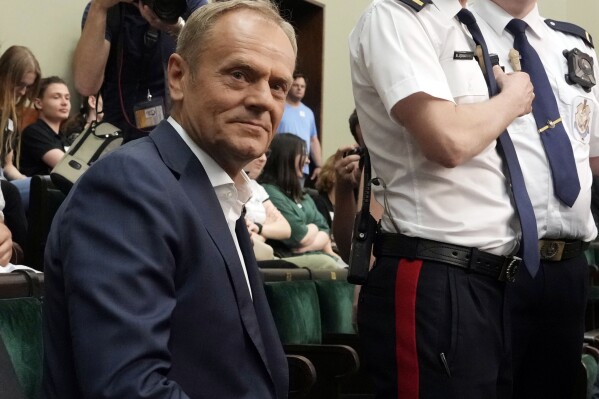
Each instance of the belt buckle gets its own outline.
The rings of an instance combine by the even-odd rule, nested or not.
[[[502,269],[500,273],[499,280],[500,281],[513,283],[516,279],[516,275],[518,271],[520,265],[522,261],[522,259],[516,256],[510,256],[512,257],[507,257],[503,263]]]
[[[540,255],[541,259],[551,261],[560,261],[562,257],[566,243],[565,241],[551,240],[539,240],[539,247]]]

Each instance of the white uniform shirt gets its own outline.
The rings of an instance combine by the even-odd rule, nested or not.
[[[529,26],[526,32],[528,40],[538,53],[543,63],[558,104],[564,127],[569,136],[572,145],[581,187],[581,191],[573,207],[569,208],[555,197],[550,167],[532,113],[517,119],[509,126],[508,130],[516,148],[536,216],[539,238],[572,238],[590,241],[598,234],[590,209],[592,176],[589,164],[589,156],[599,156],[599,107],[598,98],[599,90],[597,86],[588,94],[578,85],[569,85],[564,78],[568,71],[567,61],[561,51],[576,48],[594,57],[595,77],[599,76],[599,69],[595,52],[576,36],[555,31],[547,26],[536,7],[523,19]],[[512,17],[497,5],[488,0],[477,0],[472,7],[490,52],[498,54],[500,62],[507,72],[514,71],[508,60],[508,52],[513,46],[513,35],[504,29]]]
[[[376,175],[385,181],[390,213],[403,234],[477,248],[497,254],[509,254],[515,249],[519,225],[509,198],[502,169],[502,162],[495,148],[495,141],[473,159],[455,168],[447,168],[426,159],[412,135],[390,116],[391,109],[399,101],[414,93],[421,92],[459,104],[486,101],[488,97],[488,91],[480,68],[474,59],[454,59],[454,51],[473,51],[474,43],[466,29],[455,17],[461,8],[457,0],[436,0],[418,13],[396,0],[374,0],[349,36],[353,89],[360,123]],[[385,231],[394,232],[386,211],[382,225]],[[376,190],[376,198],[383,205],[382,190]]]
[[[246,204],[246,218],[250,220],[255,223],[265,224],[266,219],[266,210],[264,206],[264,202],[269,199],[269,196],[265,189],[255,180],[250,180],[249,184],[252,191],[252,196]]]
[[[237,221],[241,216],[243,205],[248,201],[252,194],[248,178],[245,172],[241,171],[243,182],[236,184],[226,172],[206,153],[198,146],[178,123],[172,117],[168,117],[168,121],[175,129],[199,160],[203,167],[214,189],[226,220],[240,260],[251,297],[252,293],[246,266],[235,231],[235,226]]]

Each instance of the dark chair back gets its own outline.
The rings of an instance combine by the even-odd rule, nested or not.
[[[30,199],[27,243],[25,251],[26,255],[25,264],[38,270],[43,271],[43,264],[44,252],[48,234],[55,214],[65,198],[64,194],[54,186],[49,176],[36,176],[32,176],[30,188]]]

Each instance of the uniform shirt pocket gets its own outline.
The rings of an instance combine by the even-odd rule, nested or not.
[[[565,127],[572,139],[584,144],[588,144],[590,140],[591,134],[597,127],[597,114],[598,106],[597,101],[593,95],[584,91],[579,85],[570,85],[563,79],[557,79],[556,85],[558,89],[557,94],[558,98],[556,98],[560,110],[560,114]]]
[[[441,65],[445,73],[450,90],[456,103],[471,103],[483,101],[488,98],[488,89],[480,67],[476,59],[470,59],[472,60],[447,58],[448,59],[441,59]]]

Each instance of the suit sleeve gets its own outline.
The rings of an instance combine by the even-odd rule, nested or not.
[[[180,217],[164,183],[164,173],[153,171],[140,161],[123,161],[123,157],[111,157],[100,161],[89,170],[76,188],[60,222],[60,252],[63,256],[65,289],[67,298],[75,366],[82,389],[88,398],[188,398],[179,385],[167,377],[171,366],[171,357],[168,347],[170,336],[169,320],[176,304],[174,280],[177,242],[177,231],[181,226]],[[156,160],[148,160],[147,165],[156,164]]]

